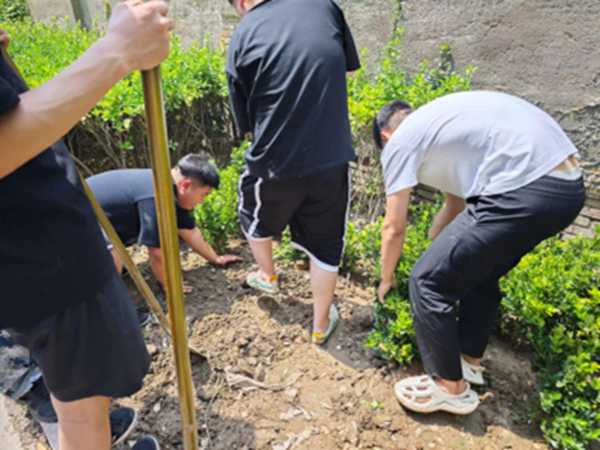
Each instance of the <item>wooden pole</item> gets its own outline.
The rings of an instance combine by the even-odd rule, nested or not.
[[[187,329],[182,276],[179,253],[179,240],[175,209],[175,201],[169,153],[166,123],[163,100],[160,66],[151,70],[142,72],[145,107],[156,198],[161,245],[165,268],[167,297],[177,375],[184,448],[186,450],[198,450],[198,436],[194,404],[194,392],[187,338]]]

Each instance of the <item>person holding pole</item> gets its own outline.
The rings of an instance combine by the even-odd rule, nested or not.
[[[395,284],[395,270],[403,249],[411,188],[422,183],[445,192],[446,202],[434,220],[429,235],[434,240],[412,269],[409,281],[410,301],[418,345],[427,375],[409,378],[396,383],[395,392],[400,403],[410,410],[423,413],[445,411],[457,414],[469,414],[477,408],[479,401],[477,393],[470,389],[470,384],[480,385],[484,383],[481,361],[489,339],[501,298],[499,280],[541,242],[568,227],[583,208],[586,196],[582,174],[576,159],[578,151],[558,124],[549,114],[520,98],[499,92],[475,91],[451,94],[435,100],[414,111],[411,105],[401,100],[393,101],[381,108],[374,121],[374,139],[382,151],[381,157],[386,189],[386,211],[382,234],[382,278],[378,293],[381,303]]]
[[[60,450],[109,450],[111,443],[109,416],[110,397],[127,397],[140,389],[150,361],[131,300],[108,252],[94,212],[81,184],[72,158],[61,139],[119,80],[134,70],[145,70],[156,66],[168,56],[172,21],[167,18],[168,7],[164,2],[132,0],[115,6],[105,35],[69,67],[46,83],[29,91],[4,58],[0,58],[0,287],[0,327],[28,349],[39,364],[53,401],[59,421]],[[158,442],[148,436],[134,446],[134,450],[157,450]],[[8,45],[8,37],[2,32],[0,45]]]
[[[361,68],[352,36],[341,9],[334,0],[228,0],[242,19],[231,38],[226,67],[231,104],[239,131],[254,140],[246,155],[246,169],[240,180],[239,199],[239,212],[243,229],[259,267],[258,271],[247,274],[247,283],[251,287],[273,295],[280,290],[272,254],[272,239],[290,225],[292,246],[305,252],[311,259],[311,284],[314,303],[313,342],[320,345],[328,340],[339,320],[339,313],[333,302],[338,270],[343,255],[350,196],[349,162],[355,159],[348,114],[346,74]]]

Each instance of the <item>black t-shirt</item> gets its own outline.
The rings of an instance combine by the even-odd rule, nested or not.
[[[251,174],[265,179],[281,179],[298,177],[349,162],[355,158],[348,115],[346,72],[360,69],[360,64],[353,39],[341,9],[333,0],[263,0],[244,16],[231,38],[227,61],[227,77],[233,111],[240,133],[254,132],[254,143],[245,156]]]
[[[59,141],[12,173],[0,179],[0,328],[32,325],[63,310],[76,302],[87,300],[102,290],[116,270],[106,246],[95,215],[82,187],[72,158],[64,144]],[[5,114],[19,105],[19,96],[26,88],[5,60],[0,55],[0,114]]]
[[[125,169],[106,172],[86,179],[89,185],[99,203],[102,207],[123,243],[127,246],[137,243],[147,246],[160,248],[158,222],[152,173],[151,169]],[[176,205],[176,215],[179,229],[191,229],[195,228],[195,223],[188,210]]]

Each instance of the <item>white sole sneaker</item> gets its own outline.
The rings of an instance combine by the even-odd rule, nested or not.
[[[396,397],[403,406],[412,411],[420,413],[431,413],[439,411],[443,411],[458,415],[467,415],[475,411],[479,404],[479,398],[477,394],[470,389],[469,383],[466,383],[467,387],[465,391],[458,395],[451,395],[443,392],[429,376],[425,375],[406,379],[396,383],[395,388]]]

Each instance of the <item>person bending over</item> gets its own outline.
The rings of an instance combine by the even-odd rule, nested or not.
[[[575,158],[578,151],[554,119],[542,110],[520,98],[502,93],[477,91],[451,94],[435,100],[414,111],[410,104],[398,100],[387,104],[378,112],[374,122],[374,137],[382,152],[381,156],[387,196],[382,238],[382,277],[378,292],[380,302],[395,285],[394,273],[404,242],[411,188],[421,183],[443,191],[447,199],[434,221],[429,234],[433,241],[412,269],[409,281],[410,300],[418,345],[427,375],[405,379],[396,384],[395,393],[402,405],[414,411],[426,413],[442,410],[458,414],[469,414],[478,406],[478,397],[468,384],[483,385],[481,360],[488,343],[501,298],[499,279],[517,265],[520,259],[545,239],[555,235],[571,224],[584,206],[585,194],[582,173]]]
[[[164,290],[165,278],[159,235],[158,222],[152,169],[123,169],[98,174],[87,179],[88,185],[109,219],[123,243],[128,246],[138,243],[147,247],[149,252],[149,262],[152,270]],[[182,158],[171,171],[176,201],[176,212],[179,235],[192,249],[210,262],[220,266],[243,260],[239,257],[234,255],[218,255],[204,239],[200,230],[191,216],[191,210],[202,202],[213,189],[218,189],[220,178],[216,168],[205,155],[191,154]],[[123,264],[112,244],[105,235],[105,240],[120,274],[123,269]],[[184,292],[189,293],[192,287],[184,284]]]

